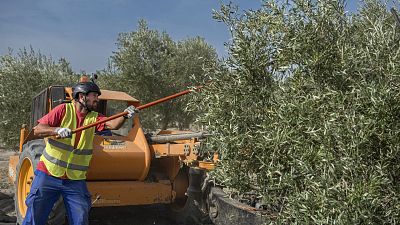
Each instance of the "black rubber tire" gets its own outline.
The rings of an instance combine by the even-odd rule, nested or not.
[[[189,185],[188,189],[186,193],[187,197],[185,202],[181,202],[177,208],[177,204],[171,204],[169,208],[170,213],[175,221],[180,225],[205,225],[212,224],[211,220],[208,214],[205,210],[204,203],[204,193],[202,193],[201,188],[204,178],[204,171],[199,169],[183,167],[179,173],[182,175],[182,173],[186,174],[189,178]]]
[[[16,169],[15,195],[14,198],[15,207],[17,220],[17,224],[22,224],[23,218],[19,211],[18,202],[18,193],[17,189],[18,187],[19,171],[23,161],[25,158],[29,158],[33,165],[33,170],[36,170],[40,157],[42,153],[45,148],[45,144],[43,139],[33,140],[28,142],[23,146],[23,150],[19,158],[19,162]],[[47,225],[68,225],[66,214],[64,203],[62,197],[61,197],[55,204],[52,211],[49,216],[47,223]]]

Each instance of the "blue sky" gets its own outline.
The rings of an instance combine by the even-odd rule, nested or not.
[[[8,48],[12,48],[16,52],[22,48],[32,46],[34,50],[38,50],[45,55],[52,56],[55,61],[64,56],[70,63],[75,72],[83,71],[90,73],[105,67],[108,59],[116,49],[116,42],[119,33],[132,31],[136,30],[138,20],[143,19],[147,20],[149,28],[161,31],[166,31],[176,42],[185,38],[198,36],[202,37],[217,50],[219,56],[226,56],[224,45],[231,38],[225,25],[212,19],[212,9],[218,10],[221,4],[230,1],[206,0],[93,0],[62,0],[57,1],[51,0],[0,0],[0,55],[8,54]],[[260,8],[262,0],[231,0],[232,3],[238,5],[241,11]],[[348,10],[355,10],[358,0],[348,0]]]

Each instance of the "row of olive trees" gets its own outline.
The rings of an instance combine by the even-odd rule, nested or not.
[[[124,91],[145,103],[182,91],[194,85],[190,80],[194,77],[198,80],[203,80],[203,69],[216,64],[217,57],[216,50],[199,37],[191,38],[176,42],[165,32],[159,32],[148,28],[146,22],[142,20],[139,23],[137,31],[121,33],[117,42],[118,49],[111,58],[107,68],[99,71],[99,86],[104,89]],[[36,52],[32,49],[22,49],[15,55],[11,51],[6,55],[0,57],[0,142],[10,146],[17,146],[19,137],[19,130],[22,124],[29,124],[32,98],[45,88],[51,85],[71,85],[78,81],[78,74],[74,73],[66,60],[62,59],[56,62],[51,58]],[[183,97],[148,109],[141,114],[141,120],[147,130],[163,129],[170,127],[188,128],[193,121],[196,113],[185,111],[187,97]]]
[[[394,224],[400,221],[400,66],[400,34],[394,18],[379,0],[367,0],[362,3],[358,12],[350,14],[345,10],[346,1],[342,0],[273,0],[266,1],[259,10],[249,11],[242,14],[232,5],[225,5],[215,14],[215,18],[226,23],[232,33],[232,41],[228,44],[229,56],[222,69],[210,67],[209,84],[197,95],[193,105],[205,112],[197,120],[214,134],[208,141],[211,148],[219,151],[222,160],[214,174],[219,182],[241,193],[252,190],[262,196],[261,201],[268,210],[272,223],[285,224]]]
[[[60,84],[72,84],[76,79],[69,64],[65,59],[61,59],[56,63],[51,57],[47,57],[39,52],[35,52],[32,48],[29,49],[22,49],[15,54],[10,50],[8,54],[0,56],[0,142],[8,146],[16,146],[19,142],[19,131],[22,124],[29,124],[32,98],[45,88],[51,85]]]

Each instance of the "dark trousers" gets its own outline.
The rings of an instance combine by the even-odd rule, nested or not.
[[[35,170],[35,177],[32,184],[30,192],[25,202],[28,208],[23,224],[24,225],[45,225],[49,215],[56,201],[62,196],[64,200],[64,203],[70,225],[89,225],[89,213],[91,206],[91,198],[87,188],[85,180],[74,180],[62,179],[51,176],[41,171]]]

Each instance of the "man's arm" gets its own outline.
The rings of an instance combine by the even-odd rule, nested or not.
[[[52,127],[47,124],[43,124],[39,123],[38,125],[34,127],[34,135],[38,137],[57,136],[61,137],[62,138],[66,138],[71,137],[72,133],[71,129],[67,128],[56,127]]]
[[[105,129],[114,130],[116,130],[120,128],[123,124],[125,120],[125,118],[124,117],[120,117],[115,119],[114,119],[110,121],[107,121],[105,124]]]
[[[47,124],[43,124],[39,123],[38,125],[34,127],[34,135],[39,137],[43,137],[59,135],[58,134],[56,131],[57,127],[52,127]]]
[[[45,137],[49,136],[60,135],[61,134],[57,132],[60,131],[59,127],[63,118],[65,114],[65,104],[60,104],[53,109],[47,114],[38,120],[38,125],[33,128],[34,135],[38,137]],[[62,135],[64,136],[64,132]]]
[[[105,128],[111,130],[115,130],[120,128],[123,124],[125,120],[125,119],[129,119],[134,117],[135,113],[136,113],[140,112],[132,105],[128,107],[123,111],[128,113],[127,114],[127,115],[115,119],[107,122],[105,124]]]

